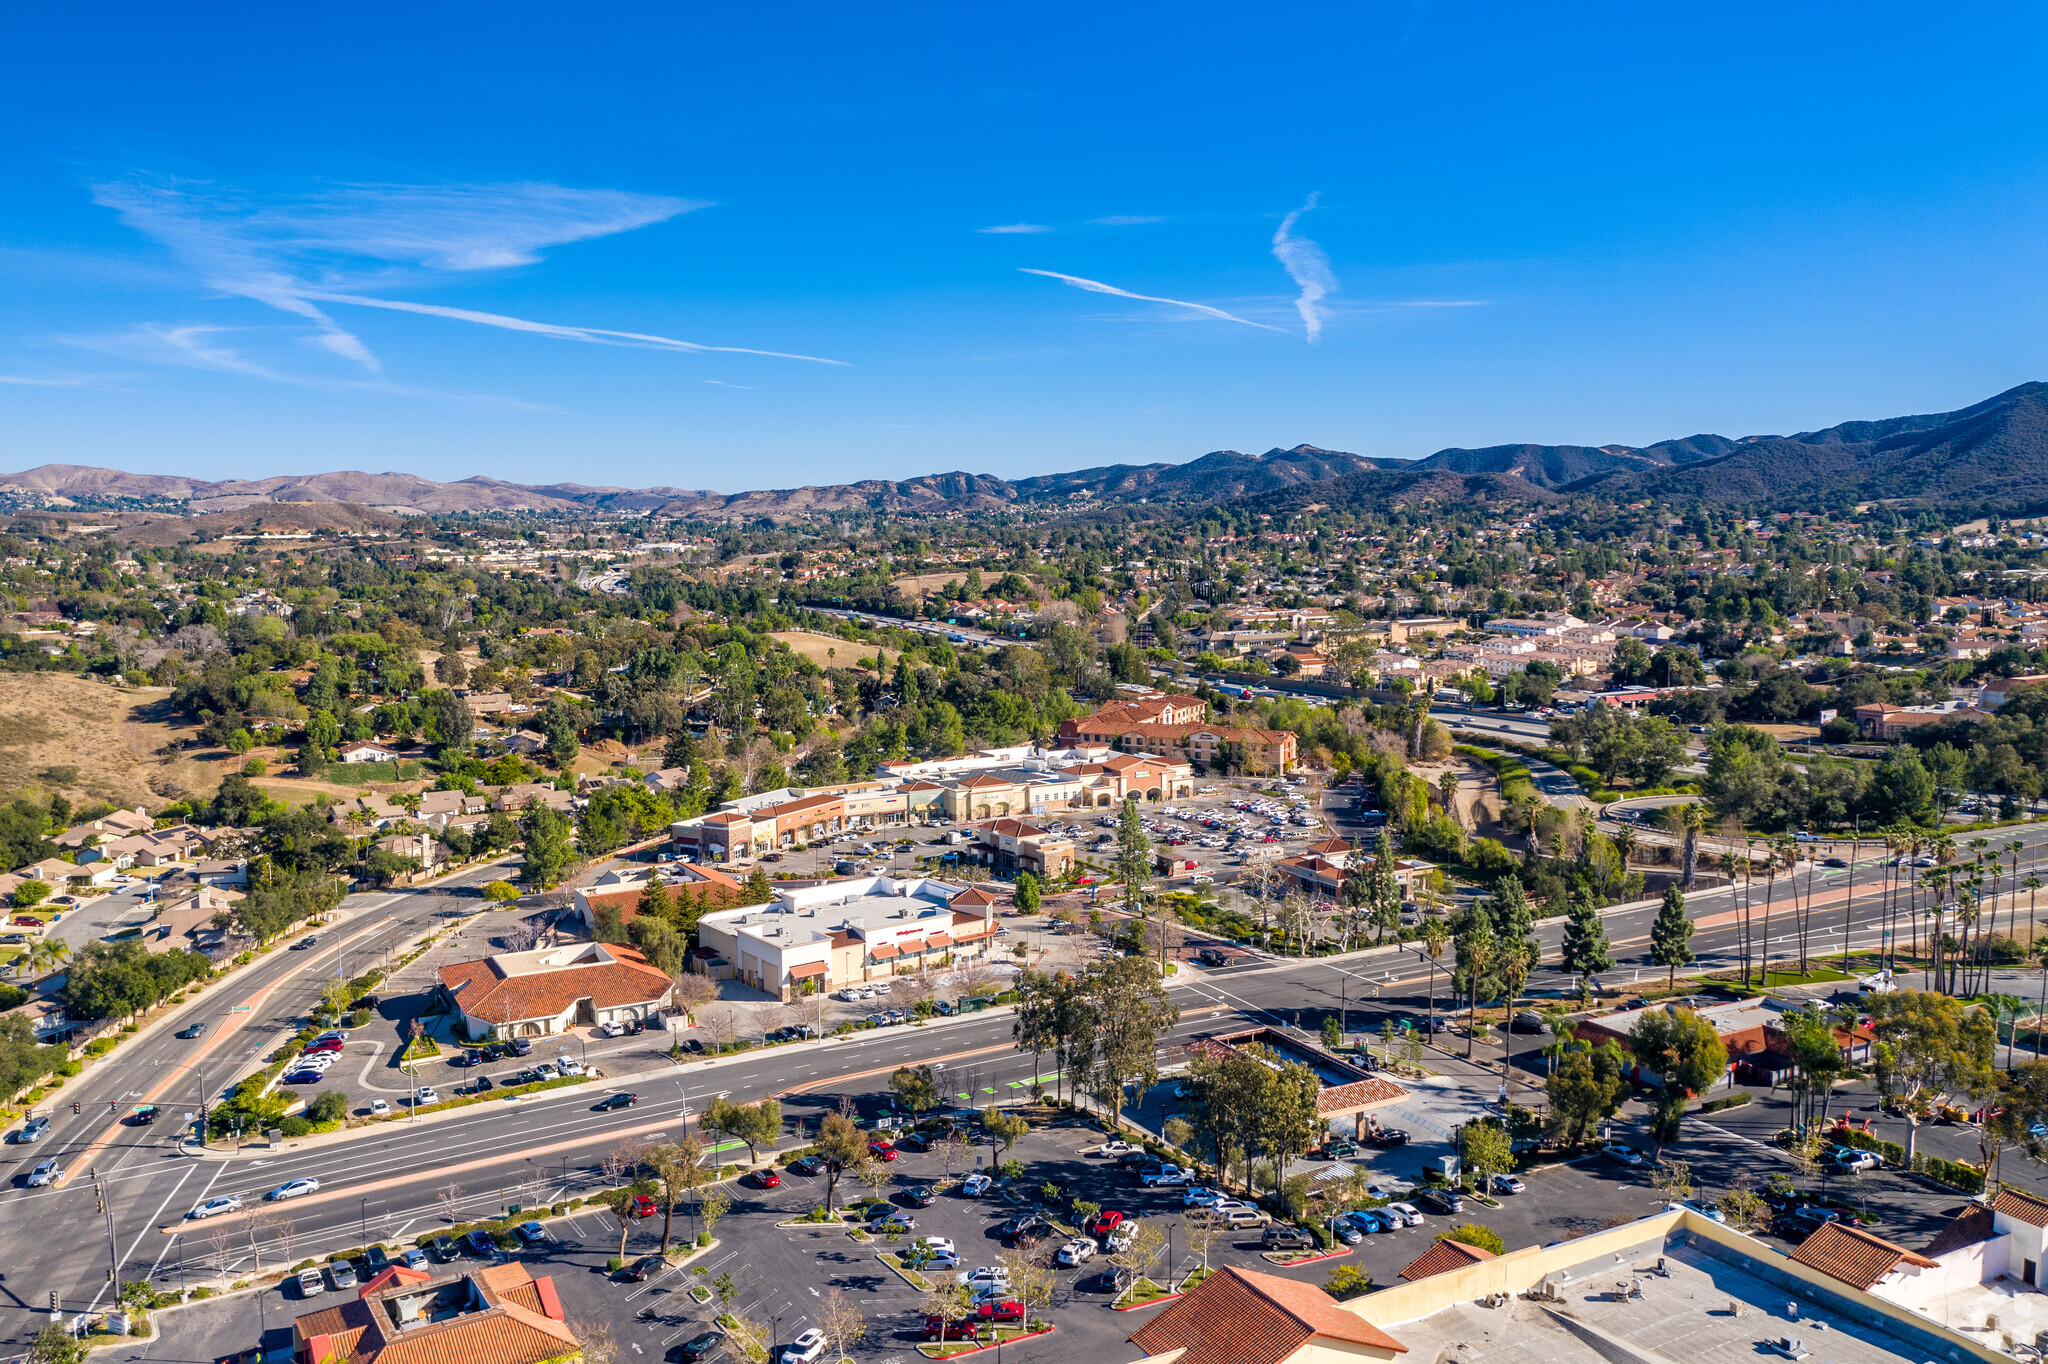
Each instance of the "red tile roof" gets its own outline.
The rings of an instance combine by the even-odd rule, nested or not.
[[[1861,1290],[1868,1290],[1904,1263],[1925,1269],[1938,1267],[1936,1261],[1863,1230],[1831,1222],[1824,1224],[1794,1249],[1790,1258]]]
[[[2006,1187],[1996,1195],[1990,1205],[1993,1211],[2036,1227],[2048,1227],[2048,1202]]]
[[[1315,1285],[1225,1266],[1133,1333],[1128,1339],[1149,1355],[1181,1349],[1178,1364],[1279,1364],[1316,1338],[1339,1341],[1391,1354],[1407,1352],[1404,1345],[1348,1310]]]
[[[1995,1218],[1992,1208],[1974,1202],[1968,1204],[1922,1249],[1922,1253],[1931,1258],[1937,1258],[1950,1252],[1990,1240],[1996,1233]]]
[[[994,905],[1000,903],[999,898],[987,890],[977,886],[964,890],[952,897],[949,906],[975,906]]]
[[[1483,1248],[1445,1239],[1439,1239],[1399,1273],[1399,1277],[1413,1281],[1453,1271],[1494,1257],[1493,1253]]]
[[[650,965],[636,949],[622,944],[606,944],[603,949],[614,959],[608,963],[569,966],[521,975],[506,976],[494,958],[456,963],[438,970],[441,984],[467,1015],[495,1023],[557,1017],[586,997],[599,1010],[664,1001],[674,987],[668,976]]]
[[[564,1322],[551,1280],[534,1280],[522,1264],[512,1263],[432,1280],[423,1275],[386,1273],[364,1286],[353,1300],[301,1316],[294,1322],[300,1357],[318,1364],[333,1359],[359,1364],[535,1364],[573,1353],[581,1348]],[[476,1288],[482,1305],[441,1320],[397,1328],[385,1302],[424,1290],[421,1285],[448,1284],[467,1277]]]

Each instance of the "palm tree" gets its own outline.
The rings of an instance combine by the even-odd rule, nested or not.
[[[1456,823],[1457,819],[1455,800],[1459,784],[1458,773],[1454,770],[1447,770],[1438,778],[1438,792],[1444,813]]]
[[[2042,1042],[2041,1021],[2043,1015],[2048,1013],[2048,942],[2036,941],[2031,945],[2033,954],[2042,971],[2041,997],[2037,1007],[2034,1032],[2034,1054],[2037,1061],[2041,1059]]]
[[[1680,818],[1684,841],[1683,848],[1681,891],[1693,890],[1698,854],[1698,843],[1706,822],[1706,807],[1698,802],[1690,802],[1681,807]]]
[[[1635,851],[1638,841],[1638,835],[1633,825],[1625,825],[1613,836],[1612,841],[1620,861],[1620,868],[1623,879],[1627,876],[1629,860]]]
[[[1438,960],[1450,941],[1450,932],[1447,921],[1440,915],[1431,914],[1424,917],[1421,928],[1422,949],[1430,964],[1429,993],[1429,1013],[1432,1038],[1435,1031],[1434,977],[1438,964]]]
[[[43,938],[32,944],[24,955],[33,977],[49,973],[71,955],[71,949],[65,942],[52,938]]]

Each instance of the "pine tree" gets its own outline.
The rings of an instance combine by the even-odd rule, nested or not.
[[[1475,900],[1454,919],[1452,927],[1455,952],[1455,970],[1452,988],[1468,998],[1468,1059],[1472,1056],[1473,1039],[1476,1035],[1476,1006],[1479,995],[1494,988],[1494,970],[1498,948],[1492,920],[1484,902]]]
[[[1117,838],[1116,874],[1125,887],[1126,904],[1135,907],[1151,875],[1151,844],[1135,799],[1127,797],[1121,813]]]
[[[636,912],[638,916],[659,919],[666,921],[672,918],[673,910],[671,898],[662,877],[657,871],[650,878],[637,903]]]
[[[1675,971],[1678,966],[1691,964],[1695,958],[1690,946],[1693,924],[1687,913],[1684,896],[1676,884],[1667,888],[1657,917],[1651,929],[1652,959],[1655,964],[1667,965],[1668,971],[1667,988],[1675,988]]]
[[[1383,827],[1376,840],[1368,886],[1371,918],[1375,929],[1375,942],[1381,941],[1388,931],[1398,931],[1400,924],[1401,893],[1394,871],[1394,856],[1390,834]]]
[[[1590,895],[1585,897],[1572,897],[1562,942],[1562,965],[1568,974],[1587,978],[1614,965],[1608,936]]]

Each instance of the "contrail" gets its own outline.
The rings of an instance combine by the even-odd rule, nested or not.
[[[707,345],[651,334],[543,323],[494,313],[349,294],[298,291],[295,297],[461,320],[500,328],[599,344],[630,344],[678,351],[740,353],[834,365],[849,363],[827,358],[739,347]]]
[[[1189,309],[1213,317],[1261,329],[1284,332],[1284,329],[1249,320],[1208,305],[1163,297],[1142,295],[1104,283],[1048,270],[1019,267],[1022,272],[1056,279],[1083,290],[1141,301],[1156,302]]]
[[[1338,288],[1338,282],[1322,249],[1314,241],[1292,236],[1292,230],[1301,216],[1317,206],[1319,191],[1309,194],[1303,206],[1286,214],[1272,240],[1272,253],[1300,289],[1296,307],[1305,324],[1306,339],[1312,343],[1319,341],[1323,320],[1319,304],[1321,299]]]

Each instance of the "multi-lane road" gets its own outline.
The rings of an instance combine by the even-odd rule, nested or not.
[[[677,1065],[651,1045],[606,1055],[607,1078],[510,1103],[501,1101],[269,1152],[186,1154],[175,1143],[176,1120],[199,1100],[202,1063],[210,1093],[289,1034],[339,967],[358,971],[389,942],[410,940],[458,902],[428,887],[394,894],[352,897],[314,950],[274,952],[64,1088],[53,1132],[38,1144],[1,1147],[18,1183],[0,1194],[0,1337],[19,1347],[40,1327],[53,1289],[70,1312],[105,1300],[110,1259],[123,1280],[202,1275],[223,1255],[240,1271],[359,1244],[365,1237],[415,1236],[440,1226],[447,1188],[464,1220],[497,1214],[508,1205],[553,1202],[592,1186],[605,1153],[625,1141],[679,1135],[712,1095],[783,1098],[788,1134],[815,1123],[840,1095],[876,1095],[904,1062],[941,1063],[952,1102],[982,1105],[1020,1096],[1036,1074],[1051,1083],[1052,1062],[1014,1051],[1007,1011]],[[1162,1042],[1162,1063],[1178,1063],[1181,1041],[1248,1020],[1318,1029],[1324,1014],[1342,1009],[1348,1031],[1371,1031],[1386,1015],[1419,1016],[1431,1003],[1450,1010],[1446,973],[1410,946],[1316,961],[1258,958],[1214,971],[1190,967],[1173,989],[1183,1020]],[[1874,852],[1856,867],[1853,905],[1847,871],[1815,867],[1797,875],[1815,956],[1880,946],[1884,895]],[[1725,888],[1689,896],[1696,954],[1709,965],[1738,962],[1741,893]],[[1619,965],[1604,978],[1611,985],[1662,974],[1646,957],[1654,906],[1612,911],[1606,921]],[[1780,877],[1767,938],[1774,963],[1794,954],[1790,885]],[[1530,983],[1531,992],[1565,992],[1573,984],[1556,968],[1561,923],[1539,928],[1547,962]],[[54,1189],[17,1187],[29,1164],[52,1154],[67,1162],[71,1177]],[[183,1214],[207,1197],[240,1195],[247,1211],[206,1222],[184,1222]],[[148,1129],[118,1125],[109,1111],[147,1102],[165,1109],[168,1122]],[[266,1209],[261,1193],[306,1175],[321,1180],[320,1192]],[[2048,828],[2013,830],[2025,845],[2021,873],[2040,860]],[[591,1105],[617,1089],[638,1094],[635,1107],[596,1113]],[[197,1042],[174,1038],[173,1029],[203,1018],[210,1028]],[[454,879],[471,885],[500,873],[483,867]],[[1764,887],[1756,886],[1750,913],[1761,929]],[[105,1191],[106,1214],[99,1213],[94,1175]],[[1481,1043],[1478,1056],[1498,1059],[1500,1048]]]

